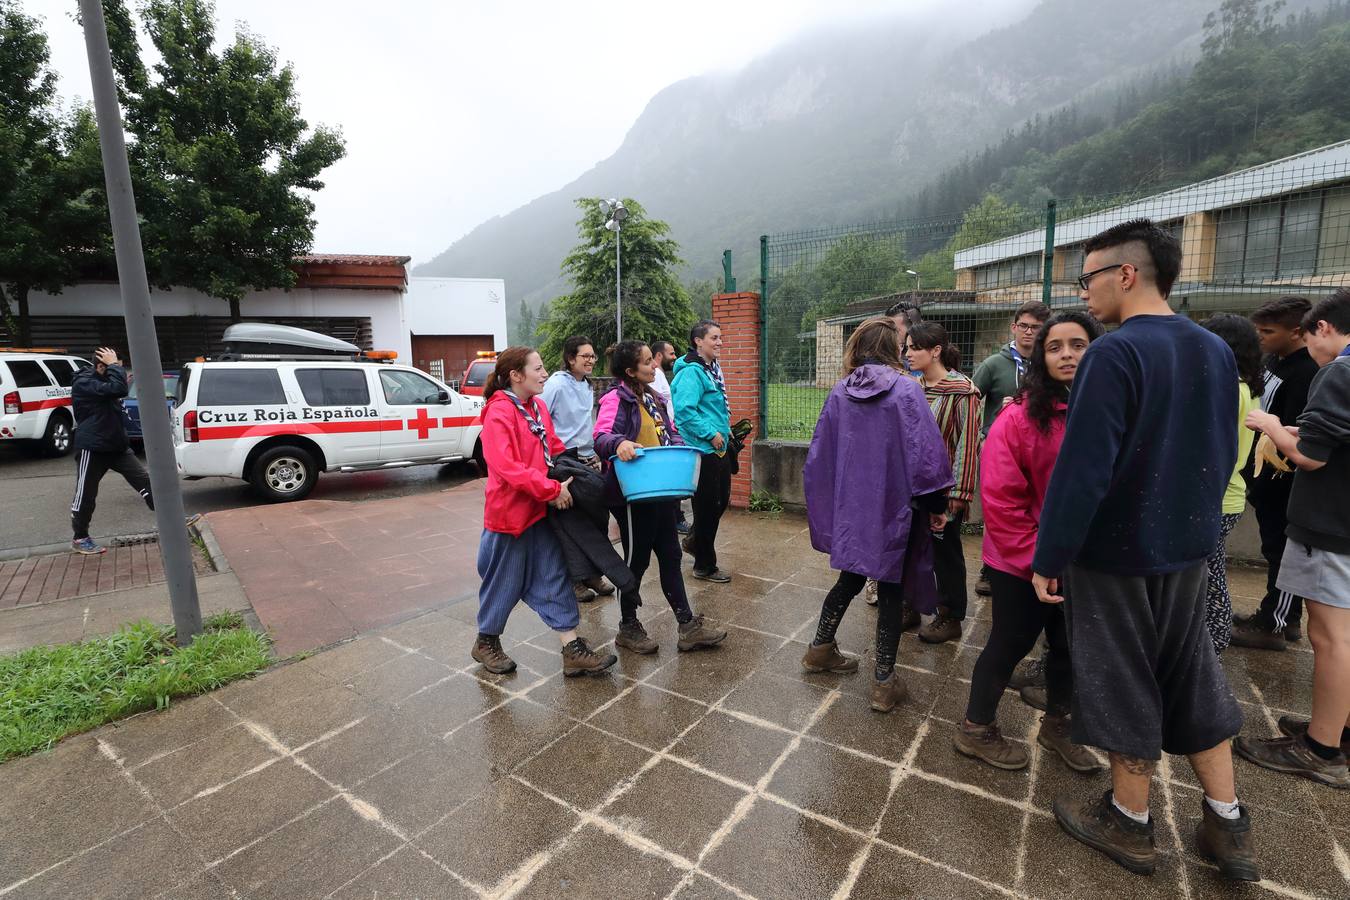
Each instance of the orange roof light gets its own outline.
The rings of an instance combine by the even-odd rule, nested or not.
[[[362,356],[367,359],[378,360],[394,360],[398,356],[397,351],[389,350],[367,350],[362,352]]]
[[[475,354],[478,359],[483,359],[491,357],[497,357],[497,351],[479,351]]]

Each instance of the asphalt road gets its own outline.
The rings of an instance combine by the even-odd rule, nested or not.
[[[71,539],[69,510],[74,484],[74,455],[58,459],[32,458],[7,442],[0,444],[0,551],[65,543]],[[472,463],[441,466],[421,466],[386,471],[348,474],[328,473],[322,475],[309,498],[348,501],[390,498],[443,490],[476,477]],[[117,473],[109,472],[102,480],[90,534],[97,540],[122,535],[155,531],[154,515]],[[224,478],[207,478],[196,481],[181,481],[186,512],[196,513],[263,504],[244,481]]]

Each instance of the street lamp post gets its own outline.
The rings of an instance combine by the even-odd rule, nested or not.
[[[921,277],[917,272],[911,269],[906,269],[905,273],[914,277],[915,279],[915,293],[918,293],[920,289]]]
[[[604,227],[616,234],[616,343],[623,341],[622,320],[621,275],[621,226],[629,213],[620,200],[612,198],[600,201],[600,212],[609,218]]]

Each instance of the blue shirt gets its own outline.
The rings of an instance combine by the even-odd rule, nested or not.
[[[593,409],[594,405],[594,396],[588,380],[579,380],[566,371],[556,371],[548,378],[542,393],[542,398],[550,413],[556,434],[566,448],[577,450],[582,457],[594,455],[593,431],[594,427]]]
[[[1070,563],[1119,575],[1148,575],[1178,571],[1206,559],[1217,547],[1223,494],[1237,458],[1237,434],[1232,421],[1238,405],[1238,374],[1233,354],[1223,340],[1182,315],[1129,317],[1116,331],[1091,343],[1072,384],[1064,440],[1055,464],[1041,514],[1033,571],[1057,578]]]

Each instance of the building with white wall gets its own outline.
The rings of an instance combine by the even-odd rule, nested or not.
[[[499,278],[415,277],[409,279],[404,302],[407,326],[410,336],[410,354],[407,358],[413,365],[447,381],[457,380],[477,352],[501,350],[507,346],[507,307],[504,281]]]

